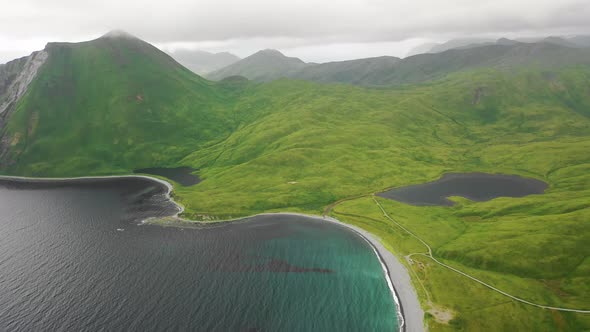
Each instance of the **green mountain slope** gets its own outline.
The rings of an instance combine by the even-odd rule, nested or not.
[[[19,105],[3,134],[12,152],[1,161],[11,169],[28,173],[53,174],[64,172],[81,175],[91,168],[108,172],[118,169],[127,171],[140,165],[165,164],[175,161],[206,142],[219,139],[230,132],[236,124],[227,104],[233,98],[224,89],[195,75],[177,63],[170,57],[149,44],[130,36],[106,36],[93,41],[77,44],[55,43],[47,45],[48,59]],[[67,170],[54,169],[55,163],[65,163]]]
[[[319,64],[311,64],[289,76],[290,78],[299,79],[328,83],[347,83],[361,85],[371,85],[375,77],[381,73],[393,70],[400,59],[395,57],[384,56],[372,58],[334,62]]]
[[[49,56],[2,129],[3,173],[40,176],[66,176],[131,173],[134,169],[157,166],[189,166],[198,169],[203,182],[191,187],[175,186],[174,198],[185,206],[185,218],[207,220],[229,218],[273,211],[328,213],[377,234],[411,271],[425,310],[431,310],[425,321],[433,331],[470,330],[515,331],[587,330],[590,326],[589,315],[545,310],[515,302],[436,264],[427,258],[413,255],[414,265],[402,257],[425,250],[421,244],[384,218],[370,194],[392,187],[434,180],[446,172],[478,171],[517,174],[545,180],[550,186],[546,194],[517,198],[501,198],[479,204],[461,198],[455,207],[419,207],[378,199],[391,216],[432,245],[435,256],[448,264],[481,278],[512,294],[547,305],[586,309],[590,306],[590,247],[586,245],[590,237],[590,154],[590,68],[582,51],[546,44],[514,48],[507,46],[467,54],[458,50],[409,58],[404,71],[395,72],[394,79],[422,83],[389,88],[371,89],[348,85],[331,85],[305,81],[281,80],[262,84],[235,79],[214,83],[195,75],[152,46],[133,37],[119,34],[80,44],[49,44],[45,51]],[[439,311],[449,312],[451,322],[437,321]],[[378,78],[384,82],[393,78],[384,75]]]
[[[590,155],[585,152],[590,146],[590,67],[575,67],[558,71],[519,70],[512,73],[484,70],[454,74],[441,81],[400,89],[369,90],[346,86],[321,85],[307,82],[278,81],[258,87],[241,101],[245,105],[254,103],[268,107],[268,115],[238,129],[223,142],[188,155],[181,163],[200,168],[204,179],[197,191],[191,188],[178,188],[178,198],[187,208],[187,216],[197,219],[217,214],[222,218],[265,211],[300,211],[318,214],[331,204],[340,200],[367,195],[386,188],[434,180],[445,172],[480,171],[516,174],[542,179],[550,184],[547,194],[517,199],[499,199],[486,203],[474,203],[464,200],[454,208],[426,207],[419,208],[380,199],[393,217],[403,220],[405,226],[426,239],[435,249],[435,254],[449,264],[473,274],[509,292],[538,303],[569,308],[588,309],[590,290],[585,286],[590,280],[585,273],[590,250],[584,243],[590,239],[590,206],[587,201],[590,194]],[[438,323],[434,317],[429,322],[432,330],[578,330],[590,327],[587,315],[542,310],[517,303],[432,264],[428,259],[416,259],[423,265],[417,271],[432,301],[455,316],[450,325]],[[422,245],[393,226],[382,215],[370,198],[357,198],[333,207],[332,215],[378,234],[401,256],[424,251]],[[423,293],[425,304],[429,298]]]

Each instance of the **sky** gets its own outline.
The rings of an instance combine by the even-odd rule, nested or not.
[[[0,10],[0,64],[43,48],[50,41],[83,41],[98,37],[111,30],[124,30],[168,51],[184,48],[217,52],[226,50],[243,57],[265,48],[277,49],[290,56],[297,56],[306,61],[321,62],[385,55],[404,56],[414,47],[427,42],[440,42],[455,38],[476,37],[507,38],[559,35],[590,34],[590,0],[496,0],[492,1],[468,0],[228,0],[112,0],[91,1],[71,0],[5,0]]]

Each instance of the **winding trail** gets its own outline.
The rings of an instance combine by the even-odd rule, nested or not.
[[[380,203],[373,197],[372,199],[380,209],[385,217],[399,227],[423,244],[427,248],[428,252],[426,253],[413,253],[407,256],[406,256],[409,260],[412,255],[420,255],[429,258],[438,264],[483,285],[484,286],[498,293],[508,297],[516,301],[529,305],[544,309],[545,309],[586,314],[590,314],[590,310],[556,307],[539,304],[531,302],[508,293],[493,286],[479,279],[453,267],[441,262],[432,255],[432,249],[426,242],[389,216]]]

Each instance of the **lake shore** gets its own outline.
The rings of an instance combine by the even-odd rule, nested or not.
[[[218,224],[245,221],[253,217],[267,215],[291,215],[320,220],[344,227],[354,232],[370,245],[379,259],[385,273],[388,285],[391,291],[397,306],[398,321],[400,322],[400,331],[409,332],[418,332],[425,331],[423,320],[424,312],[420,306],[417,295],[413,287],[409,273],[403,264],[388,250],[382,244],[376,236],[358,227],[344,223],[332,217],[286,212],[278,212],[274,213],[262,213],[251,216],[214,222]],[[163,224],[163,226],[182,227],[210,224],[205,222],[193,221],[180,218],[179,214],[183,212],[184,208],[173,200],[171,196],[173,185],[167,181],[153,177],[141,175],[97,176],[62,178],[36,178],[0,175],[0,179],[39,182],[64,181],[75,181],[126,178],[140,178],[150,180],[166,186],[168,190],[166,194],[167,198],[177,206],[178,212],[172,217],[174,221]],[[146,219],[146,223],[158,225],[158,221]]]

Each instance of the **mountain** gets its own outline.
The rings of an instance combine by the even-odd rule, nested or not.
[[[368,81],[376,85],[391,85],[419,83],[443,77],[447,74],[479,68],[493,68],[499,70],[509,70],[513,68],[533,66],[549,68],[568,66],[574,64],[590,64],[590,50],[584,49],[574,49],[550,43],[537,43],[531,44],[517,43],[509,45],[501,45],[495,44],[463,49],[454,49],[437,54],[423,54],[403,59],[397,63],[391,71],[381,73],[378,78],[367,78]]]
[[[590,50],[560,45],[555,39],[534,43],[523,43],[503,38],[490,43],[474,44],[437,53],[421,54],[401,59],[393,57],[381,57],[317,64],[307,64],[296,58],[289,58],[278,52],[263,51],[211,74],[208,78],[217,80],[229,76],[242,76],[259,81],[270,81],[280,78],[300,79],[326,83],[344,83],[368,86],[388,86],[419,83],[440,78],[451,73],[479,68],[494,68],[500,70],[509,70],[516,67],[533,66],[557,67],[575,64],[590,64]]]
[[[170,53],[170,55],[177,61],[192,71],[197,74],[204,75],[232,64],[240,60],[237,56],[227,52],[213,53],[197,50],[178,50]]]
[[[47,52],[36,52],[29,56],[14,60],[5,64],[0,64],[0,117],[3,119],[9,116],[14,110],[17,102],[24,94],[27,90],[29,85],[36,75],[39,68],[45,61],[47,57]]]
[[[373,84],[375,80],[381,73],[392,70],[400,60],[399,58],[387,56],[363,59],[316,64],[312,64],[308,65],[302,69],[287,76],[291,78],[307,80],[326,83],[346,83],[362,85],[364,84],[369,85]]]
[[[173,143],[181,140],[196,147],[201,142],[223,136],[231,127],[231,118],[219,110],[229,96],[221,97],[214,85],[186,69],[169,56],[153,46],[128,34],[113,32],[95,40],[81,43],[51,43],[41,52],[10,65],[17,72],[19,67],[25,70],[7,75],[15,82],[30,82],[25,93],[14,88],[3,100],[14,106],[2,113],[7,123],[1,129],[2,167],[21,169],[24,165],[32,172],[50,174],[54,164],[60,160],[67,161],[68,172],[80,174],[89,166],[97,170],[129,169],[141,164],[151,164],[155,159],[164,162],[174,160],[189,152]],[[151,153],[145,153],[147,146]]]
[[[20,139],[18,135],[11,137],[4,134],[8,121],[16,110],[19,102],[27,92],[30,84],[35,79],[40,68],[47,60],[48,54],[44,51],[34,53],[27,57],[20,58],[2,65],[0,65],[0,161],[6,159],[7,155],[10,151],[10,147]]]
[[[522,40],[528,42],[537,42],[541,41],[558,44],[563,46],[570,47],[585,48],[590,47],[590,36],[582,35],[576,35],[574,36],[553,36],[542,38],[533,38]]]
[[[520,43],[518,41],[506,38],[500,38],[494,42],[498,45],[502,45],[507,46],[516,45]]]
[[[264,81],[269,81],[287,76],[291,73],[299,70],[306,66],[306,63],[297,58],[291,57],[287,57],[277,50],[267,49],[258,52],[233,64],[221,69],[215,71],[207,75],[207,79],[218,80],[231,76],[243,76],[251,80]]]
[[[365,83],[365,77],[377,76],[382,71],[391,69],[400,59],[395,57],[386,56],[371,58],[318,64],[314,63],[306,63],[297,58],[288,57],[275,50],[262,50],[232,65],[225,67],[206,76],[210,79],[217,80],[232,76],[242,76],[252,80],[265,82],[281,78],[288,78],[308,80],[329,83],[344,83],[361,84]]]
[[[188,166],[198,170],[202,183],[187,187],[174,183],[173,198],[184,206],[183,218],[198,220],[223,220],[265,212],[285,211],[332,216],[375,234],[387,248],[412,261],[401,260],[420,289],[420,301],[430,316],[426,319],[430,331],[481,331],[493,326],[510,331],[584,331],[590,328],[586,314],[543,309],[518,302],[440,265],[423,253],[427,242],[436,260],[469,274],[515,297],[554,307],[585,309],[590,306],[589,246],[590,232],[590,67],[587,49],[564,47],[550,43],[492,45],[413,56],[406,59],[378,58],[360,62],[319,65],[313,70],[338,80],[340,71],[356,66],[376,81],[393,85],[374,88],[286,79],[258,84],[236,76],[214,83],[196,75],[153,46],[128,34],[112,33],[92,41],[80,43],[51,43],[42,51],[0,67],[0,98],[6,107],[3,113],[0,169],[3,174],[58,177],[128,174],[139,168]],[[429,182],[451,172],[478,172],[515,174],[545,181],[550,186],[544,194],[515,198],[502,197],[482,203],[455,197],[453,207],[413,206],[373,196],[387,188]],[[371,64],[392,66],[378,76]],[[269,56],[301,66],[302,62],[273,54]],[[317,65],[309,64],[297,70],[303,72]]]
[[[407,57],[420,54],[430,53],[431,49],[440,44],[431,42],[427,43],[421,44],[413,48],[409,51],[408,52],[406,56]]]
[[[439,53],[453,49],[469,48],[495,44],[495,43],[507,41],[509,39],[502,38],[497,41],[491,39],[485,38],[465,38],[461,39],[453,39],[443,43],[436,43],[432,42],[421,44],[411,49],[406,56],[407,57],[422,54],[435,53]]]
[[[422,53],[441,53],[449,50],[458,49],[466,49],[479,47],[493,45],[513,45],[521,42],[505,38],[500,38],[496,40],[491,39],[487,38],[465,38],[463,39],[455,39],[445,42],[446,43],[435,44],[430,48]]]
[[[552,36],[548,37],[541,37],[521,38],[514,40],[505,38],[501,38],[495,41],[491,39],[481,38],[454,39],[441,44],[435,44],[428,49],[427,44],[421,45],[417,48],[418,52],[413,51],[407,56],[424,53],[438,53],[453,49],[470,48],[485,46],[496,44],[505,45],[511,45],[517,43],[551,43],[566,47],[590,47],[590,36],[577,36],[567,37]]]
[[[440,53],[448,50],[462,48],[467,48],[476,46],[481,44],[485,44],[494,43],[495,40],[487,38],[465,38],[461,39],[453,39],[441,44],[434,45],[427,53]]]
[[[232,76],[242,76],[252,80],[265,82],[283,78],[287,78],[307,80],[328,83],[337,83],[364,84],[371,85],[373,79],[381,73],[392,69],[395,64],[401,60],[399,58],[387,56],[345,61],[332,62],[319,64],[313,63],[306,63],[299,59],[288,57],[275,50],[264,50],[227,67],[207,75],[208,79],[217,80]]]

